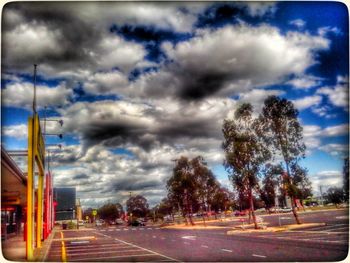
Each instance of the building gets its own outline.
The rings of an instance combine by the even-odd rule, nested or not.
[[[53,191],[53,197],[57,204],[55,214],[55,221],[70,220],[75,219],[76,217],[76,188],[54,188]]]
[[[25,214],[27,201],[26,198],[26,187],[27,181],[26,177],[18,166],[15,162],[6,151],[2,146],[1,149],[1,231],[2,239],[6,239],[10,235],[19,235],[23,229],[23,226],[25,222]]]

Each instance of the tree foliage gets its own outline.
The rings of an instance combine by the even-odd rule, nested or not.
[[[108,203],[99,208],[97,213],[98,213],[99,218],[109,221],[113,221],[118,218],[122,215],[122,210],[120,210],[120,207],[123,207],[118,203]]]
[[[214,175],[210,170],[202,157],[198,156],[192,159],[183,156],[176,160],[175,166],[173,170],[173,174],[167,182],[168,196],[169,201],[172,203],[173,207],[177,207],[182,213],[185,218],[188,218],[189,222],[193,225],[192,214],[199,210],[210,210],[215,200],[214,198],[215,194],[220,188],[220,186]]]
[[[343,189],[339,187],[332,187],[328,189],[325,196],[327,201],[331,203],[333,203],[337,205],[341,203],[344,200]]]
[[[241,196],[247,195],[248,197],[255,227],[258,228],[254,212],[253,195],[253,189],[256,189],[258,185],[258,177],[257,177],[262,165],[270,158],[270,152],[261,139],[260,134],[261,133],[259,119],[253,118],[253,107],[248,103],[244,103],[235,111],[234,120],[225,120],[223,126],[224,141],[222,146],[225,152],[225,167],[230,174],[230,179]]]
[[[286,182],[287,191],[292,199],[292,210],[297,223],[301,225],[295,206],[295,198],[297,197],[298,193],[297,187],[293,175],[290,170],[290,166],[294,163],[297,163],[300,159],[304,157],[305,151],[305,146],[303,142],[302,128],[298,119],[298,110],[294,108],[293,102],[275,96],[270,96],[265,100],[262,112],[260,116],[262,126],[261,127],[261,133],[267,145],[271,145],[274,153],[280,153],[284,160],[287,171]]]
[[[130,197],[127,201],[126,204],[127,211],[130,215],[131,212],[133,216],[138,217],[145,217],[147,214],[149,210],[149,206],[146,198],[140,195]]]

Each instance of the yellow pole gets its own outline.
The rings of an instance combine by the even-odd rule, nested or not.
[[[37,203],[38,201],[37,208],[37,227],[36,238],[37,248],[41,248],[42,246],[41,238],[42,232],[42,227],[43,225],[42,221],[43,201],[42,203],[43,195],[43,179],[44,177],[41,173],[41,171],[39,171],[38,184],[38,198]]]
[[[28,121],[28,164],[27,187],[27,214],[26,245],[26,253],[28,262],[34,260],[33,254],[33,250],[34,246],[33,247],[34,227],[33,216],[34,211],[33,206],[33,188],[34,182],[33,184],[34,174],[34,152],[33,154],[34,138],[33,129],[34,127],[33,118],[30,117]]]
[[[67,257],[65,244],[64,240],[64,236],[63,232],[60,232],[61,236],[61,261],[63,262],[67,262]]]

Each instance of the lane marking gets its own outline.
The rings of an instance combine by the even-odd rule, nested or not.
[[[156,238],[156,236],[151,236],[154,238]]]
[[[196,240],[196,236],[183,236],[180,238],[191,240]]]
[[[255,257],[265,258],[267,257],[263,255],[253,254],[251,255]]]
[[[80,241],[71,241],[70,244],[87,244],[91,242],[87,240],[82,240]]]
[[[102,254],[106,254],[106,251],[102,251],[100,252],[94,252],[88,253],[90,252],[80,253],[69,253],[69,256],[85,255]],[[143,251],[142,249],[130,249],[132,250],[128,249],[130,250],[122,250],[117,252],[128,252]],[[110,252],[108,253],[112,253],[114,252]]]
[[[232,250],[224,249],[220,249],[223,251],[228,252],[232,252]]]
[[[187,245],[191,243],[185,242],[183,243]]]
[[[153,228],[148,228],[146,229],[151,230]]]
[[[159,226],[158,228],[154,228],[156,229],[160,229]]]
[[[97,257],[93,258],[89,257],[90,258],[85,258],[73,259],[69,261],[82,261],[86,260],[94,262],[94,261],[97,262],[101,259],[109,259],[120,258],[135,257],[152,256],[156,255],[154,254],[138,254],[134,255],[117,256],[105,257]]]
[[[69,237],[63,238],[63,240],[66,241],[82,240],[93,239],[95,239],[95,236],[84,236],[82,237]],[[55,238],[57,239],[52,239],[52,241],[62,241],[62,239],[62,238]]]
[[[163,240],[165,240],[165,238],[163,237],[160,238]]]
[[[207,248],[209,247],[205,245],[201,245],[201,247],[206,248]]]
[[[115,238],[115,240],[116,240],[123,243],[139,248],[140,248],[147,251],[163,257],[169,259],[173,261],[178,261],[176,262],[180,261],[175,259],[164,255],[148,249],[144,248],[128,242],[126,242],[122,240]]]

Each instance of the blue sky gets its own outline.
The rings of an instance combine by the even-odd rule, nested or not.
[[[242,101],[253,104],[256,115],[261,111],[265,97],[275,95],[291,100],[300,113],[299,118],[304,130],[304,141],[307,147],[306,158],[300,163],[307,168],[316,196],[320,186],[341,186],[343,159],[348,156],[349,94],[349,40],[348,10],[345,4],[337,2],[207,2],[190,3],[180,2],[119,3],[115,2],[68,2],[12,2],[3,7],[2,50],[2,145],[10,150],[27,148],[27,120],[30,115],[33,95],[33,63],[38,64],[38,109],[41,117],[64,120],[63,128],[53,121],[47,122],[47,133],[65,133],[62,141],[55,137],[47,137],[48,144],[62,143],[62,150],[52,149],[55,186],[75,186],[83,206],[97,206],[108,201],[125,202],[131,192],[144,195],[153,205],[166,195],[165,183],[171,174],[174,159],[182,155],[193,157],[202,154],[223,186],[231,187],[223,164],[224,154],[221,148],[222,139],[221,126],[225,118],[232,118],[235,109]]]

